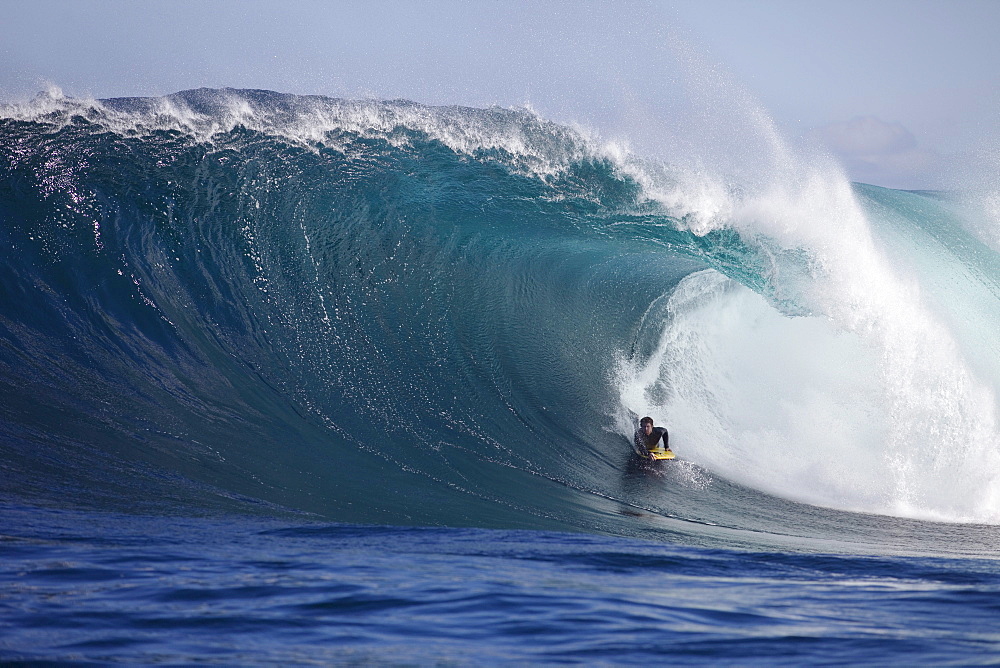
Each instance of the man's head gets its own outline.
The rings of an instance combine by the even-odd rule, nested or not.
[[[640,419],[640,428],[646,435],[650,435],[652,433],[654,422],[652,418],[647,416]]]

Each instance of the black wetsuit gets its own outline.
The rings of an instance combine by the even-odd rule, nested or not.
[[[642,429],[636,431],[634,439],[636,452],[642,456],[648,456],[648,452],[657,445],[661,438],[662,438],[664,448],[669,449],[669,438],[667,429],[664,427],[654,427],[651,434],[647,436]]]

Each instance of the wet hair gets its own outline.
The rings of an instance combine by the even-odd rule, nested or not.
[[[648,417],[643,417],[639,422],[640,426],[642,426],[648,423],[651,425],[654,423],[653,418],[646,416]]]

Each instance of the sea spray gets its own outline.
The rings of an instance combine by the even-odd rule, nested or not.
[[[766,163],[777,165],[770,182],[760,177],[744,187],[715,188],[725,198],[705,211],[677,210],[678,200],[669,201],[674,218],[700,236],[717,229],[733,229],[766,263],[767,303],[733,282],[702,274],[690,275],[669,299],[658,351],[635,369],[625,362],[620,382],[624,403],[631,412],[658,414],[675,428],[694,460],[729,478],[781,496],[844,509],[958,521],[998,521],[1000,509],[995,503],[998,485],[996,378],[982,377],[920,285],[929,279],[900,242],[886,247],[886,235],[872,228],[876,207],[855,191],[838,170],[797,157],[784,145]],[[984,290],[970,280],[965,290]],[[995,302],[986,306],[995,315]]]

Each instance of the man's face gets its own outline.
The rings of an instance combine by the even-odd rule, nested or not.
[[[646,435],[651,435],[653,428],[653,424],[649,422],[647,422],[643,424],[643,430]]]

